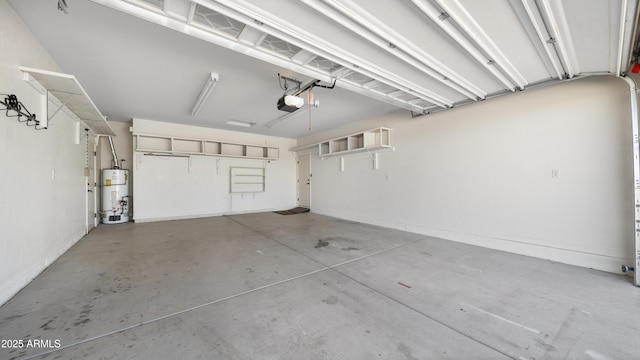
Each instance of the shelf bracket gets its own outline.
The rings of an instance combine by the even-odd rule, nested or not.
[[[377,152],[373,152],[372,155],[373,168],[374,170],[378,170],[379,168],[379,157]]]
[[[54,118],[56,114],[62,110],[66,105],[74,96],[76,94],[71,93],[67,93],[68,97],[61,102],[61,103],[53,113],[53,114],[47,114],[47,118],[49,122]],[[46,95],[48,100],[49,94],[49,90],[46,90]],[[47,113],[48,113],[48,109],[47,108]]]
[[[137,154],[136,169],[137,170],[141,170],[142,165],[144,157],[144,154]]]

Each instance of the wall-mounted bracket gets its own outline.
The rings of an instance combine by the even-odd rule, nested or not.
[[[51,121],[55,116],[58,112],[60,112],[73,97],[76,94],[71,93],[67,93],[68,96],[60,103],[55,111],[51,114],[48,113],[48,106],[47,109],[47,117],[48,121]],[[46,95],[48,100],[49,91],[47,90],[46,90]]]
[[[379,157],[377,152],[374,152],[370,155],[372,155],[373,168],[374,170],[378,170],[379,168]]]
[[[0,104],[4,106],[4,109],[0,109],[6,111],[6,117],[17,117],[19,122],[24,122],[28,126],[34,126],[38,130],[46,129],[46,127],[40,127],[40,121],[36,119],[36,114],[32,114],[17,97],[15,94],[2,94],[6,96],[1,100],[0,99]],[[23,116],[26,120],[21,120]],[[14,115],[10,114],[15,111]]]

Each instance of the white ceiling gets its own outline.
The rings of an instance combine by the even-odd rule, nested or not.
[[[529,88],[539,83],[563,80],[596,73],[623,74],[628,68],[638,1],[630,0],[305,0],[67,0],[68,13],[57,10],[58,0],[8,0],[14,9],[65,72],[75,75],[100,110],[111,120],[126,121],[134,117],[295,138],[314,132],[403,108],[416,114],[434,112]],[[318,78],[324,86],[336,81],[335,89],[314,88],[313,92],[321,106],[296,111],[294,116],[274,124],[274,120],[286,114],[275,107],[281,94],[277,73],[306,82]],[[218,73],[221,79],[198,114],[191,117],[190,110],[210,72]],[[225,125],[231,119],[257,124],[249,129]]]

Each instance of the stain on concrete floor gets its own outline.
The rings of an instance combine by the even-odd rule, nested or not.
[[[314,247],[315,248],[317,249],[328,246],[330,243],[330,242],[323,239],[320,239]]]

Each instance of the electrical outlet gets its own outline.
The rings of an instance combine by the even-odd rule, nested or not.
[[[551,177],[555,179],[559,178],[560,176],[560,174],[559,169],[552,169],[551,173]]]

